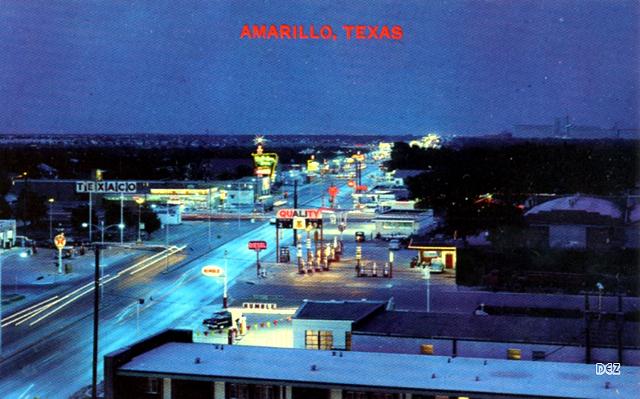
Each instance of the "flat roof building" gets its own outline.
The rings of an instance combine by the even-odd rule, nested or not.
[[[378,399],[471,398],[477,399],[502,398],[609,398],[634,397],[639,387],[640,367],[623,367],[619,376],[596,375],[594,365],[541,362],[475,359],[401,354],[331,351],[204,344],[191,342],[191,331],[170,330],[105,356],[105,395],[106,399],[150,398],[229,399],[233,398],[318,399],[339,399],[374,398]]]

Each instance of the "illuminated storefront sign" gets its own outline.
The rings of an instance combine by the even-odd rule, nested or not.
[[[209,195],[210,189],[154,189],[150,189],[150,194],[155,195]],[[210,191],[216,191],[215,189]]]

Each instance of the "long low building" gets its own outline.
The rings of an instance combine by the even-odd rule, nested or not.
[[[594,365],[559,363],[477,359],[381,353],[332,351],[204,344],[191,342],[191,330],[170,330],[105,356],[105,398],[110,399],[148,398],[231,399],[427,399],[471,398],[475,399],[504,398],[629,398],[637,395],[640,367],[624,367],[618,376],[597,375]]]
[[[615,362],[625,365],[640,366],[640,338],[637,333],[640,325],[636,322],[616,320],[608,315],[598,320],[594,315],[587,326],[584,319],[549,317],[484,315],[393,310],[393,303],[376,301],[305,301],[293,317],[294,348],[319,349],[343,349],[357,351],[433,355],[490,359],[504,359],[578,363]]]

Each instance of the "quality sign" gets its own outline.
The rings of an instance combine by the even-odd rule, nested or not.
[[[79,193],[137,193],[137,182],[133,181],[76,181],[76,192]]]
[[[280,219],[292,219],[296,218],[311,219],[320,219],[322,216],[322,209],[279,209],[276,214],[276,217]]]

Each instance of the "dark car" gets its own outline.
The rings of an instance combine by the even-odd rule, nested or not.
[[[355,231],[355,238],[356,242],[363,242],[366,240],[365,236],[365,232],[361,231],[357,231],[356,233]]]
[[[213,314],[211,318],[205,319],[203,321],[203,325],[207,326],[210,329],[221,329],[232,326],[232,314],[228,311],[221,311]]]

